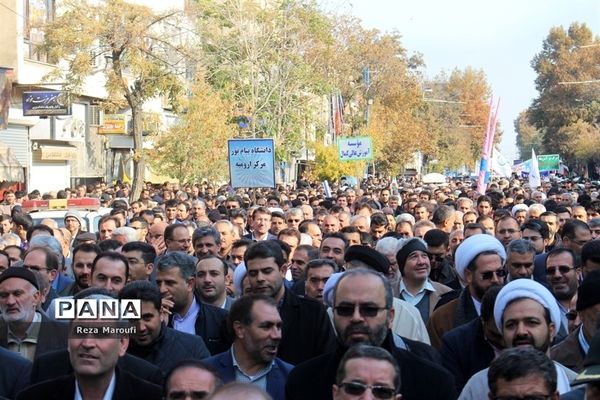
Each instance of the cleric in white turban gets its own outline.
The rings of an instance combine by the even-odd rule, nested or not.
[[[465,239],[458,247],[455,254],[455,264],[457,272],[463,281],[465,281],[464,271],[475,258],[480,254],[484,252],[493,252],[500,256],[503,266],[506,261],[507,256],[504,247],[501,242],[491,235],[485,234],[476,234]]]
[[[519,279],[510,282],[500,290],[495,302],[494,311],[494,315],[496,326],[501,333],[503,330],[502,320],[504,312],[508,304],[517,299],[531,299],[539,303],[545,308],[549,310],[551,320],[558,330],[561,325],[561,316],[557,301],[548,289],[536,281],[529,279]]]

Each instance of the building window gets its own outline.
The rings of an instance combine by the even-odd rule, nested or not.
[[[24,34],[25,56],[29,59],[42,62],[49,62],[47,55],[38,49],[39,45],[44,41],[44,35],[42,29],[43,25],[53,19],[55,14],[55,0],[24,0]]]

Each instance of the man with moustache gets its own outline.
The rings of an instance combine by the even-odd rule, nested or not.
[[[346,272],[337,280],[333,295],[333,321],[337,335],[337,344],[335,349],[296,366],[289,376],[286,391],[286,400],[332,400],[331,388],[336,382],[336,371],[341,360],[348,349],[357,344],[363,344],[380,347],[390,352],[400,366],[402,386],[402,395],[404,400],[416,400],[455,399],[454,379],[446,370],[407,351],[406,343],[391,332],[390,328],[394,317],[392,288],[388,280],[383,274],[364,268],[357,268]]]
[[[73,250],[72,259],[72,269],[75,280],[66,290],[63,295],[66,296],[73,296],[82,290],[90,287],[91,281],[91,273],[94,260],[101,251],[99,247],[95,244],[89,243],[85,243],[78,246]]]
[[[265,295],[257,294],[251,294],[240,298],[233,304],[228,317],[228,330],[235,336],[231,349],[204,360],[208,365],[212,365],[217,371],[224,383],[235,382],[250,383],[268,392],[274,400],[285,400],[284,388],[287,377],[293,366],[276,357],[282,333],[282,321],[273,298]]]
[[[532,347],[550,356],[550,347],[560,324],[560,312],[557,304],[551,293],[543,286],[534,280],[526,279],[519,279],[509,283],[501,289],[494,306],[494,318],[498,329],[502,334],[507,348],[523,346]],[[488,368],[474,375],[467,383],[458,400],[478,400],[486,398],[489,391],[487,378]],[[554,363],[558,378],[557,389],[561,394],[570,391],[570,382],[577,376],[574,372],[555,361]]]

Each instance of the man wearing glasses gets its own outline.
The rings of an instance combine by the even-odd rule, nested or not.
[[[578,263],[578,259],[572,250],[564,248],[559,248],[549,252],[546,261],[546,278],[547,284],[559,305],[561,316],[561,322],[556,339],[556,343],[561,342],[568,334],[568,324],[567,313],[570,308],[570,304],[573,298],[577,293],[581,276],[581,269]]]
[[[333,291],[333,321],[337,335],[337,344],[335,349],[305,362],[295,367],[290,374],[286,386],[286,400],[332,400],[332,388],[335,382],[347,396],[334,399],[351,398],[343,383],[349,380],[338,376],[336,381],[336,372],[345,353],[352,351],[353,347],[359,345],[368,345],[385,349],[392,355],[400,367],[400,373],[402,384],[402,400],[417,400],[455,399],[454,379],[445,369],[416,355],[409,350],[406,342],[392,333],[390,329],[394,316],[392,289],[390,284],[383,274],[364,268],[356,268],[345,272],[339,278]],[[375,394],[375,388],[365,381],[366,388]],[[360,388],[354,387],[349,390],[359,392]],[[347,363],[345,372],[350,373]],[[379,389],[377,394],[383,394]],[[394,397],[379,397],[389,399]]]
[[[494,286],[503,286],[506,273],[504,266],[506,259],[506,253],[503,244],[492,236],[485,234],[476,234],[465,239],[456,250],[455,259],[456,270],[460,278],[466,285],[458,297],[439,307],[430,316],[427,326],[432,346],[441,348],[441,338],[443,334],[460,325],[467,323],[480,316],[481,300],[488,289]]]
[[[344,400],[355,399],[369,390],[374,399],[399,400],[403,397],[399,394],[401,382],[400,371],[396,361],[390,353],[379,347],[364,345],[357,345],[347,351],[341,361],[336,376],[336,383],[333,387],[333,400]]]

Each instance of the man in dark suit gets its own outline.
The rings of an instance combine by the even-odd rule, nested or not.
[[[296,366],[289,375],[286,387],[286,400],[332,400],[332,387],[336,380],[336,371],[343,356],[350,347],[357,344],[363,344],[380,347],[388,351],[396,360],[399,365],[402,385],[401,391],[403,400],[452,400],[456,398],[453,376],[441,367],[397,346],[390,328],[394,316],[392,288],[389,282],[383,274],[363,268],[357,268],[346,272],[339,278],[334,290],[334,323],[338,337],[338,343],[335,349]]]
[[[280,245],[275,241],[263,241],[252,244],[247,250],[244,256],[249,282],[253,292],[263,294],[272,298],[278,305],[279,314],[282,320],[282,337],[278,347],[278,357],[285,361],[294,365],[332,350],[335,346],[335,338],[330,321],[322,304],[312,299],[301,298],[285,287],[283,283],[287,268],[287,264]]]
[[[20,354],[31,361],[36,357],[49,351],[67,348],[68,325],[50,320],[42,313],[36,311],[41,299],[38,282],[33,272],[25,268],[19,267],[9,267],[0,277],[0,312],[2,316],[0,320],[0,346]]]
[[[278,237],[268,232],[271,227],[271,213],[268,208],[264,207],[259,207],[254,210],[252,216],[251,229],[251,233],[244,235],[244,238],[256,241],[274,240]]]
[[[136,331],[131,334],[129,346],[127,352],[145,360],[157,366],[165,374],[172,370],[178,362],[188,359],[200,360],[211,356],[203,340],[200,336],[180,332],[166,326],[161,320],[160,314],[161,308],[161,297],[158,288],[148,281],[139,280],[131,282],[124,287],[119,294],[119,299],[139,299],[141,303],[141,318],[135,321]]]
[[[277,349],[281,339],[281,331],[282,323],[275,301],[270,297],[259,294],[253,294],[242,297],[234,303],[228,317],[228,329],[234,334],[234,341],[231,349],[207,359],[206,363],[213,366],[218,372],[224,383],[235,381],[251,383],[265,390],[276,400],[285,400],[284,390],[287,377],[293,366],[276,357]]]
[[[162,298],[162,307],[171,311],[168,326],[182,332],[201,336],[211,354],[216,354],[226,350],[231,344],[225,325],[227,311],[201,302],[194,294],[196,266],[196,259],[184,252],[174,251],[159,257],[156,262],[157,270],[156,282]]]
[[[83,398],[108,398],[113,400],[144,399],[161,399],[161,387],[142,380],[127,372],[117,368],[117,362],[125,353],[129,343],[129,339],[126,333],[117,332],[107,335],[97,333],[107,327],[112,330],[128,330],[128,323],[124,321],[75,320],[70,324],[71,330],[71,335],[68,342],[70,362],[73,368],[74,373],[34,385],[23,391],[16,398],[20,400],[31,400]],[[111,299],[111,296],[93,295],[87,299]]]
[[[0,348],[0,398],[7,398],[11,399],[15,397],[18,392],[30,385],[30,376],[32,364],[30,361],[14,353],[3,348]]]
[[[495,357],[495,351],[499,352],[505,347],[502,336],[495,326],[493,311],[495,300],[501,287],[491,287],[482,298],[481,311],[481,316],[468,323],[453,329],[445,334],[442,338],[441,354],[443,366],[454,375],[457,390],[459,394],[470,377],[482,369],[488,368],[491,362]]]

